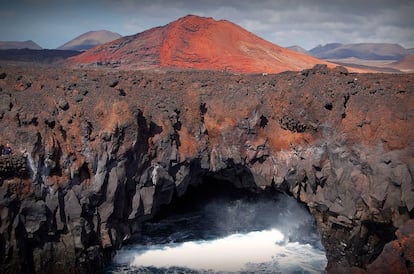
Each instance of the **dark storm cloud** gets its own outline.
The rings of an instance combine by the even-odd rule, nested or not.
[[[320,0],[305,1],[299,0],[279,0],[249,1],[245,0],[231,1],[176,1],[148,0],[140,1],[124,0],[116,1],[106,0],[107,4],[117,6],[120,13],[147,15],[149,22],[157,21],[165,23],[189,13],[206,16],[211,16],[217,19],[228,19],[267,39],[284,46],[296,44],[309,48],[321,44],[332,42],[342,42],[346,43],[361,42],[383,42],[400,43],[407,47],[414,47],[413,31],[414,27],[414,1],[403,0],[399,1],[373,0],[369,1],[351,0],[334,1]],[[136,27],[143,29],[148,25],[137,17],[129,22],[129,29]]]
[[[232,1],[212,0],[208,1],[166,0],[103,0],[99,1],[69,0],[64,1],[50,0],[21,0],[19,1],[10,1],[10,4],[3,6],[0,15],[13,24],[11,17],[15,17],[15,29],[7,32],[19,31],[23,37],[25,29],[22,22],[26,17],[33,21],[31,25],[41,28],[48,24],[61,34],[55,34],[55,38],[61,37],[63,44],[63,33],[69,38],[74,33],[80,34],[89,30],[103,28],[118,32],[123,35],[133,34],[149,28],[166,24],[188,14],[192,14],[212,17],[216,19],[226,19],[233,22],[266,39],[283,46],[298,44],[308,49],[320,44],[335,42],[351,43],[358,42],[386,42],[399,43],[406,47],[414,47],[414,16],[414,0],[369,0],[365,1],[357,0],[341,0],[337,1],[319,0],[266,0],[250,1],[244,0]],[[5,34],[5,28],[3,23],[0,27],[0,36]],[[23,10],[27,16],[15,16]],[[51,37],[53,29],[49,30]],[[42,39],[47,39],[45,33]]]

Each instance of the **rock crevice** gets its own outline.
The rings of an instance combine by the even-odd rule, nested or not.
[[[320,66],[306,72],[271,75],[235,75],[216,72],[165,72],[47,71],[22,71],[30,77],[32,85],[25,90],[15,90],[15,82],[22,70],[6,69],[6,77],[0,81],[1,93],[10,98],[0,110],[1,142],[12,140],[15,153],[11,158],[0,158],[0,268],[3,273],[20,272],[99,272],[124,242],[138,235],[142,222],[152,218],[159,209],[184,195],[188,189],[212,178],[228,182],[237,188],[257,192],[275,190],[287,193],[306,205],[315,217],[328,260],[327,272],[350,271],[368,271],[379,268],[385,255],[392,253],[396,261],[405,260],[407,270],[413,261],[408,255],[412,248],[406,245],[411,234],[409,229],[414,213],[414,161],[412,142],[414,135],[412,128],[414,98],[413,75],[387,75],[361,74],[353,85],[345,84],[356,76]],[[125,91],[122,96],[107,83],[107,79],[117,79],[116,87]],[[380,84],[385,89],[383,95],[369,91]],[[36,116],[37,123],[23,122],[22,117],[32,117]],[[68,107],[64,109],[56,105],[63,97]],[[398,244],[397,250],[388,246]],[[25,150],[25,159],[19,154]]]

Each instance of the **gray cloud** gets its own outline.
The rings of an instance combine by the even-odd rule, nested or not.
[[[413,35],[414,25],[414,2],[406,0],[400,1],[374,0],[369,1],[351,0],[330,1],[326,0],[318,0],[304,1],[300,0],[258,1],[239,0],[235,1],[222,1],[218,0],[206,1],[175,1],[149,0],[139,1],[125,0],[115,1],[107,0],[108,5],[116,4],[121,8],[117,11],[135,15],[134,20],[138,17],[147,15],[153,19],[148,21],[166,23],[186,14],[191,13],[206,16],[211,16],[217,19],[226,19],[236,23],[272,42],[286,46],[298,44],[308,49],[317,45],[332,42],[342,42],[346,43],[361,42],[388,42],[399,43],[407,47],[414,47],[414,39]],[[140,24],[140,30],[150,25],[142,22],[141,19]]]
[[[72,28],[77,28],[77,34],[88,31],[87,27],[99,26],[106,27],[125,35],[137,33],[149,28],[166,24],[184,15],[193,14],[204,16],[210,16],[216,19],[227,19],[272,42],[285,46],[297,44],[309,49],[317,45],[332,42],[352,43],[357,42],[386,42],[399,43],[406,47],[414,47],[414,0],[369,0],[365,1],[357,0],[264,0],[260,1],[236,0],[225,1],[221,0],[197,1],[180,0],[176,1],[158,0],[95,0],[89,1],[85,4],[85,0],[66,0],[64,7],[67,11],[73,9],[72,14],[76,14],[77,21],[71,23]],[[39,6],[49,6],[58,14],[62,2],[55,0],[17,0],[18,4],[11,5],[27,6],[27,12],[34,21]],[[51,16],[50,24],[57,29],[68,29],[59,25],[68,24],[66,17],[58,18],[62,21],[51,21],[57,17]],[[16,10],[3,7],[1,12],[11,14]],[[86,6],[90,9],[90,14],[78,15]],[[0,25],[0,36],[5,32]],[[89,24],[80,24],[88,20]],[[43,17],[38,21],[46,21]],[[25,34],[22,29],[21,35]],[[66,35],[72,34],[67,31]],[[39,13],[44,17],[44,13]],[[29,7],[38,7],[34,9]]]

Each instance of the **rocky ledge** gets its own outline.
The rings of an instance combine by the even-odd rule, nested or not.
[[[150,219],[160,207],[183,195],[189,187],[207,182],[212,178],[229,181],[236,187],[258,192],[272,189],[288,193],[307,206],[316,219],[328,260],[327,273],[397,273],[413,273],[414,161],[414,75],[352,74],[342,68],[328,69],[322,65],[309,70],[271,75],[237,75],[217,72],[141,71],[73,70],[53,68],[8,66],[0,68],[0,143],[11,143],[14,153],[12,158],[0,158],[0,272],[5,273],[87,273],[100,272],[123,242],[137,234],[143,221]]]

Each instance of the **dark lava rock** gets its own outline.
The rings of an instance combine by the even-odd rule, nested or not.
[[[110,71],[95,69],[85,71],[29,66],[6,66],[1,69],[8,76],[1,80],[0,125],[0,144],[10,143],[13,149],[12,157],[0,156],[0,273],[88,273],[101,271],[124,241],[138,235],[143,221],[151,219],[158,211],[183,195],[191,188],[216,178],[230,182],[235,187],[248,192],[279,191],[287,193],[306,205],[315,217],[328,260],[327,273],[412,272],[413,261],[412,248],[414,205],[413,175],[414,171],[414,90],[412,74],[356,74],[319,66],[303,73],[290,72],[274,75],[235,75],[230,73],[201,71]],[[19,83],[31,82],[31,87],[15,91],[16,78]],[[85,73],[88,77],[76,82],[68,93],[67,85]],[[122,79],[122,91],[107,79]],[[40,84],[44,85],[41,91],[36,89]]]
[[[69,105],[68,101],[64,98],[60,98],[58,102],[59,109],[60,107],[63,110],[67,110],[69,109]]]

